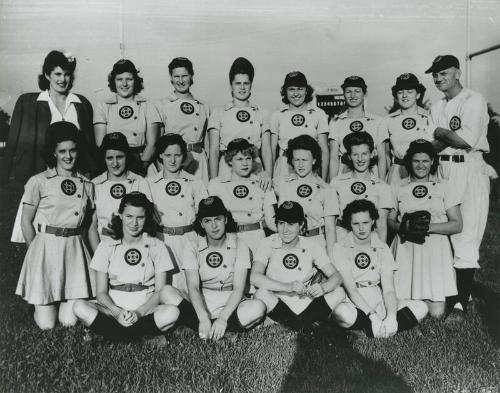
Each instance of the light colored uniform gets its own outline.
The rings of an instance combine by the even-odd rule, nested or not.
[[[377,234],[372,232],[370,244],[364,245],[359,245],[354,242],[354,238],[351,231],[345,238],[335,244],[333,250],[333,258],[334,264],[341,274],[344,275],[349,272],[353,277],[359,292],[363,298],[368,304],[378,314],[381,319],[385,319],[386,311],[383,296],[382,289],[379,285],[381,281],[381,275],[385,272],[390,272],[398,270],[397,269],[393,256],[387,245],[378,238]],[[347,296],[345,302],[352,304],[352,302]]]
[[[257,106],[250,103],[245,107],[237,107],[231,102],[220,108],[215,108],[208,121],[208,132],[216,129],[219,133],[219,138],[220,142],[219,147],[220,155],[218,176],[225,176],[230,173],[230,168],[224,160],[224,154],[227,149],[227,145],[234,139],[239,138],[244,138],[250,143],[254,145],[258,152],[260,151],[263,134],[270,130],[269,121],[269,115],[267,111]],[[258,156],[254,165],[254,173],[262,171],[262,162]]]
[[[288,200],[297,202],[301,205],[304,211],[307,224],[307,231],[314,232],[319,230],[319,234],[310,236],[313,239],[324,248],[326,248],[325,231],[325,217],[330,216],[339,216],[340,213],[337,198],[331,197],[335,194],[331,186],[316,175],[311,174],[301,179],[297,174],[293,173],[284,178],[274,180],[274,186],[278,199],[278,206]]]
[[[463,222],[463,228],[462,233],[450,235],[454,251],[454,267],[459,268],[479,268],[479,248],[484,232],[488,215],[490,182],[488,175],[488,168],[482,157],[483,152],[488,152],[487,129],[489,119],[486,102],[481,95],[467,88],[463,88],[457,96],[450,100],[442,99],[431,106],[431,115],[436,126],[454,131],[472,147],[468,150],[449,147],[440,152],[440,171],[442,176],[449,181],[454,191],[459,197]],[[449,161],[443,161],[443,155],[451,156]],[[453,157],[463,162],[454,162]]]
[[[380,130],[380,141],[390,140],[390,144],[393,161],[386,178],[389,184],[396,184],[402,179],[407,177],[408,173],[402,161],[409,147],[410,143],[418,139],[424,139],[433,142],[433,133],[436,127],[433,122],[431,117],[425,109],[418,107],[416,114],[410,114],[402,113],[400,109],[392,113],[382,120]]]
[[[197,237],[196,241],[187,245],[184,251],[183,258],[183,268],[186,270],[197,270],[199,273],[201,291],[211,319],[216,319],[224,308],[233,290],[233,281],[234,271],[238,269],[250,269],[251,265],[250,251],[246,244],[237,238],[234,233],[226,233],[226,240],[223,245],[219,248],[208,246],[206,238],[201,236]]]
[[[120,132],[126,136],[128,143],[130,147],[142,147],[146,145],[146,131],[150,124],[160,122],[160,116],[155,106],[140,95],[134,95],[132,100],[118,102],[118,98],[116,95],[99,104],[94,111],[94,124],[107,124],[106,133]]]
[[[255,256],[254,261],[261,263],[266,267],[265,275],[270,279],[286,283],[297,281],[301,282],[306,286],[310,285],[317,272],[322,269],[331,262],[324,249],[317,246],[316,242],[310,239],[299,236],[299,240],[295,246],[291,248],[285,248],[279,234],[273,234],[262,241],[261,246]],[[305,310],[314,299],[308,296],[300,296],[297,294],[278,292],[273,292],[297,315]],[[333,296],[334,291],[324,295],[328,303],[329,297]]]
[[[208,173],[208,160],[204,145],[205,130],[210,113],[209,107],[204,103],[194,98],[178,98],[173,91],[169,96],[160,100],[157,104],[164,130],[163,134],[172,133],[181,135],[184,140],[188,145],[189,152],[197,163],[198,167],[193,174],[197,179],[201,179],[207,186],[209,180]]]
[[[128,292],[109,288],[109,295],[117,306],[132,312],[145,303],[155,290],[155,276],[164,272],[173,270],[174,266],[167,248],[161,240],[149,236],[144,232],[140,242],[130,245],[124,244],[122,239],[115,240],[108,238],[102,241],[98,246],[92,259],[90,266],[92,270],[108,274],[110,287],[126,284],[134,284],[149,287],[140,291]]]
[[[351,171],[339,175],[332,180],[331,184],[337,195],[341,215],[348,204],[355,200],[365,199],[373,202],[377,209],[390,209],[395,208],[394,198],[392,192],[391,187],[371,172],[369,180],[359,179],[354,177],[354,173]],[[345,237],[350,232],[339,224],[342,224],[339,217],[337,228],[337,241]]]
[[[270,132],[278,137],[279,155],[275,163],[273,178],[279,178],[288,175],[291,170],[288,165],[285,154],[288,147],[288,141],[300,135],[306,134],[317,140],[320,134],[328,134],[329,132],[327,116],[323,110],[316,107],[310,102],[305,109],[297,111],[291,110],[287,104],[271,114],[270,123]]]
[[[370,113],[365,112],[364,117],[354,118],[349,118],[347,110],[337,116],[330,122],[328,140],[335,140],[339,146],[339,154],[340,160],[347,151],[343,143],[344,137],[353,132],[363,131],[368,133],[372,136],[376,154],[378,145],[384,140],[380,138],[381,117]],[[349,170],[347,166],[341,162],[339,170],[339,173],[343,173]],[[376,165],[373,168],[374,173],[378,173]]]
[[[237,236],[245,242],[250,248],[254,256],[260,246],[261,240],[265,238],[264,228],[264,208],[273,205],[277,203],[273,188],[265,193],[259,186],[259,178],[252,173],[249,178],[245,179],[232,180],[230,174],[225,176],[220,176],[211,180],[208,187],[208,191],[210,195],[218,196],[223,202],[225,207],[230,211],[239,228],[253,224],[257,224],[260,226],[250,230],[238,231]]]
[[[164,178],[162,172],[152,177],[147,179],[151,190],[152,200],[154,204],[156,212],[160,218],[160,223],[163,227],[174,228],[189,227],[194,223],[198,206],[200,201],[208,196],[207,191],[202,181],[196,178],[185,171],[181,170],[179,178],[173,179],[168,179]],[[182,269],[183,260],[182,259],[183,251],[187,244],[196,240],[196,235],[192,228],[184,228],[185,233],[181,234],[158,233],[158,237],[162,239],[173,250],[176,261],[176,267],[172,285],[187,295],[187,287]]]
[[[39,305],[44,305],[59,301],[82,298],[86,299],[93,296],[94,290],[93,276],[89,275],[88,266],[90,256],[80,233],[73,236],[57,236],[48,232],[50,227],[65,228],[80,228],[88,209],[93,209],[94,189],[93,184],[79,173],[76,177],[59,176],[54,167],[31,177],[25,186],[25,191],[22,202],[36,207],[35,228],[37,232],[26,253],[15,293],[21,296],[29,303]]]
[[[151,192],[147,181],[142,177],[130,171],[126,172],[126,179],[120,180],[109,180],[107,171],[92,180],[95,187],[95,200],[98,230],[101,240],[103,236],[110,236],[108,229],[110,227],[112,216],[118,212],[119,207],[122,197],[126,194],[136,191],[143,192],[150,201],[151,199]]]
[[[397,297],[401,299],[416,299],[436,301],[444,301],[445,297],[456,295],[457,291],[453,266],[453,255],[449,237],[445,235],[435,234],[430,234],[425,239],[425,243],[420,245],[410,242],[401,243],[398,235],[394,240],[392,246],[394,256],[398,266],[398,270],[395,274],[395,286]],[[404,213],[409,213],[420,210],[425,210],[431,213],[431,223],[442,223],[448,221],[446,210],[459,204],[458,195],[446,180],[433,179],[428,182],[412,182],[409,177],[393,187],[397,205],[398,217],[400,221]]]

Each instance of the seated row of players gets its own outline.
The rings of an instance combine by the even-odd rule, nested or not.
[[[461,231],[461,216],[452,192],[446,192],[446,182],[433,177],[437,161],[431,144],[423,139],[412,143],[404,160],[411,177],[395,188],[394,199],[389,187],[375,177],[369,167],[373,154],[373,142],[368,133],[359,132],[345,137],[351,170],[327,184],[314,172],[321,164],[320,148],[313,138],[304,134],[289,141],[286,153],[291,172],[272,188],[251,172],[255,163],[255,148],[243,139],[230,142],[225,157],[230,173],[209,183],[210,198],[203,183],[181,169],[187,157],[186,142],[177,134],[164,135],[157,142],[163,171],[145,180],[128,170],[129,152],[127,140],[120,132],[106,135],[100,148],[107,170],[90,182],[77,172],[81,133],[70,123],[58,122],[49,126],[46,159],[49,169],[31,178],[26,185],[23,200],[22,230],[29,246],[16,292],[35,307],[35,320],[42,329],[54,326],[59,304],[59,320],[67,326],[76,322],[72,309],[88,325],[93,325],[97,312],[93,305],[73,300],[92,297],[95,277],[85,269],[90,258],[81,237],[86,213],[95,209],[88,237],[94,253],[92,268],[103,273],[96,276],[98,300],[122,327],[132,326],[137,319],[147,314],[160,303],[178,307],[184,314],[193,316],[193,310],[169,289],[163,290],[164,278],[153,278],[160,268],[172,272],[172,284],[184,300],[190,300],[200,324],[200,332],[204,337],[221,338],[225,322],[234,314],[243,296],[245,279],[234,274],[230,264],[223,262],[226,251],[245,269],[250,268],[250,255],[254,255],[251,282],[258,289],[254,298],[263,302],[244,303],[251,311],[231,317],[233,322],[248,327],[260,320],[259,310],[267,310],[276,320],[289,321],[292,313],[304,320],[302,313],[325,316],[332,311],[344,326],[367,326],[365,314],[372,320],[369,333],[379,337],[394,333],[398,325],[394,321],[397,305],[408,306],[414,318],[409,318],[408,311],[402,311],[400,328],[422,318],[427,313],[426,301],[433,316],[440,316],[444,311],[444,297],[456,294],[451,249],[447,235]],[[400,235],[393,245],[398,264],[395,296],[393,280],[394,261],[385,243],[387,213],[390,209],[389,223]],[[126,195],[137,192],[153,202],[154,208],[135,206],[145,210],[141,214],[126,211]],[[161,307],[153,318],[158,328],[165,330],[175,322],[178,313],[173,307]],[[213,309],[203,309],[199,291],[200,277],[214,293]],[[416,210],[428,210],[431,214],[430,224],[408,222],[403,215]],[[342,302],[343,296],[335,292],[341,280],[334,266],[340,270],[349,298],[362,312]],[[311,263],[321,270],[329,280],[314,285],[311,281]],[[275,249],[280,249],[281,264],[273,277],[269,264]],[[159,240],[154,239],[142,244],[144,231],[163,240],[171,252],[158,251]],[[144,227],[145,215],[162,224],[159,228]],[[278,282],[284,269],[294,270],[291,281]],[[118,304],[133,301],[135,313],[126,313]],[[380,298],[358,296],[379,291],[382,282],[384,302]],[[310,248],[307,259],[308,268],[296,264]],[[221,322],[210,322],[221,308],[225,310]],[[292,293],[290,303],[277,296],[283,291]],[[265,238],[264,225],[279,234]],[[291,242],[294,253],[284,253],[281,247]],[[153,266],[142,257],[162,260]],[[136,302],[136,292],[142,292],[142,301]],[[277,202],[280,207],[275,218],[273,207]],[[344,213],[337,226],[340,205]],[[381,274],[383,265],[392,273]],[[329,294],[322,300],[311,300]],[[226,238],[226,232],[236,232]]]

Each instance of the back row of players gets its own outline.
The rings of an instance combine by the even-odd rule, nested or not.
[[[402,214],[418,210],[430,211],[432,219],[420,244],[395,242],[393,246],[398,266],[396,277],[396,293],[400,299],[426,299],[432,315],[442,316],[446,297],[465,306],[468,300],[473,271],[477,266],[478,250],[486,219],[489,181],[481,154],[486,150],[486,105],[480,96],[460,85],[458,60],[452,56],[437,57],[428,72],[432,72],[437,87],[445,93],[445,99],[434,106],[433,116],[428,115],[416,104],[423,96],[423,87],[412,74],[403,74],[397,80],[392,92],[401,108],[383,121],[364,113],[363,102],[366,86],[361,77],[348,77],[342,86],[348,108],[329,127],[324,112],[309,105],[313,93],[303,74],[296,72],[287,75],[282,91],[285,108],[272,114],[269,121],[263,111],[248,102],[254,69],[246,59],[238,58],[229,72],[234,100],[208,118],[208,139],[203,137],[208,109],[189,94],[193,73],[191,62],[183,58],[174,59],[169,68],[175,93],[153,110],[142,109],[142,113],[163,114],[160,121],[145,124],[163,124],[167,133],[156,140],[155,133],[139,135],[136,125],[126,127],[127,120],[138,117],[136,111],[143,105],[134,93],[132,97],[136,106],[125,105],[120,91],[133,90],[138,72],[130,61],[117,62],[110,77],[110,88],[114,80],[117,95],[95,113],[95,136],[108,169],[94,180],[96,209],[89,234],[91,247],[95,250],[101,238],[110,235],[110,221],[122,196],[132,191],[141,191],[154,202],[161,236],[172,249],[178,269],[186,269],[184,251],[200,241],[193,231],[197,206],[207,199],[207,168],[213,178],[208,184],[208,194],[219,197],[236,222],[237,237],[250,247],[256,260],[264,264],[263,274],[269,260],[258,260],[265,228],[280,232],[281,242],[287,243],[275,223],[291,221],[274,216],[274,204],[293,211],[299,203],[307,224],[302,234],[325,249],[331,261],[336,261],[335,252],[342,245],[356,249],[356,231],[341,213],[354,200],[365,199],[374,202],[376,210],[364,207],[371,220],[376,220],[378,235],[369,235],[373,252],[387,240],[387,222],[394,231],[407,231],[399,228]],[[365,252],[350,252],[355,281],[342,274],[349,297],[365,314],[386,316],[385,309],[376,310],[380,301],[371,306],[357,296],[360,288],[377,288],[381,279],[376,273],[382,257]],[[60,196],[83,196],[76,183],[49,171],[29,181],[23,201],[26,210],[30,196],[40,195],[45,179],[61,179]],[[49,221],[36,223],[40,232],[49,233],[69,227]],[[389,321],[377,327],[375,336],[395,333],[392,313]],[[394,162],[388,175],[393,191],[382,179],[386,178],[388,138]],[[188,293],[183,274],[175,274],[173,285],[182,293]],[[291,290],[302,301],[326,290],[307,294],[311,287]],[[34,304],[25,293],[26,272],[23,267],[18,293]],[[294,269],[291,259],[301,261],[295,253],[283,256],[283,267]],[[262,282],[279,293],[284,288],[258,279],[254,282],[260,291]],[[447,235],[460,236],[453,256]],[[466,202],[485,207],[479,219]],[[462,231],[462,215],[474,221],[468,231]],[[80,228],[83,212],[74,211],[74,228]],[[148,168],[149,175],[146,181],[131,170]],[[422,307],[414,305],[414,320],[422,318]],[[269,313],[274,307],[267,297],[261,296]],[[453,264],[458,270],[458,299]],[[57,141],[48,152],[50,158],[61,141]],[[333,294],[338,287],[338,282],[327,286]],[[116,284],[120,285],[144,285],[141,281]],[[300,214],[296,213],[292,222],[301,224]],[[145,163],[141,166],[133,163],[134,156]],[[309,284],[309,269],[304,277],[302,283]],[[115,124],[123,134],[114,132],[110,124]],[[339,304],[326,301],[332,310]],[[324,182],[330,172],[331,184]],[[81,187],[89,192],[83,178]],[[194,301],[197,317],[199,303]],[[152,138],[156,144],[147,148]],[[334,273],[322,271],[330,278]],[[438,163],[442,173],[437,177]],[[268,187],[272,176],[273,188]]]

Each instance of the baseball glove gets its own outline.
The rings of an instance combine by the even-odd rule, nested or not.
[[[420,210],[422,211],[416,211],[412,213],[405,213],[402,218],[400,225],[399,234],[401,239],[401,243],[404,243],[406,241],[412,242],[418,244],[424,244],[426,236],[428,236],[429,227],[430,223],[431,215],[428,211]]]

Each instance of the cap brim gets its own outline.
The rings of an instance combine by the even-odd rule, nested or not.
[[[433,71],[433,67],[432,66],[424,72],[427,74],[434,72]]]

